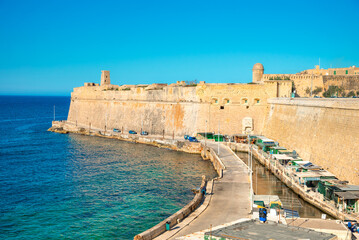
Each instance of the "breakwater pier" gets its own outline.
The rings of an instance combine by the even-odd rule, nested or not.
[[[202,152],[202,158],[211,160],[218,173],[219,177],[214,181],[209,182],[207,186],[207,193],[204,197],[203,205],[186,218],[179,224],[172,224],[172,221],[177,218],[182,221],[183,212],[188,212],[188,209],[192,207],[191,203],[164,221],[150,229],[136,236],[135,239],[141,240],[152,239],[157,236],[155,239],[174,239],[215,226],[242,218],[248,218],[251,213],[251,199],[250,180],[249,176],[250,172],[246,164],[237,157],[231,149],[224,145],[211,142],[205,145]],[[171,230],[165,232],[165,224],[168,220],[171,224]],[[198,198],[197,194],[192,203]]]
[[[165,233],[167,234],[158,238],[159,239],[173,239],[206,229],[242,218],[247,218],[251,215],[250,192],[250,181],[248,168],[245,163],[238,158],[229,148],[221,144],[219,147],[219,158],[225,167],[223,171],[223,177],[215,181],[213,185],[213,192],[205,197],[211,197],[208,208],[189,224],[179,229],[174,229],[171,231]],[[214,143],[207,143],[208,147],[216,150],[214,154],[218,155],[218,144]]]

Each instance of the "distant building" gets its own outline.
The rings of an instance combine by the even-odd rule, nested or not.
[[[101,77],[101,86],[105,85],[109,85],[111,84],[110,77],[110,71],[104,70],[100,71],[102,72]]]
[[[324,75],[359,75],[359,67],[353,66],[352,66],[345,68],[336,68],[320,69],[320,65],[316,65],[314,69],[310,69],[300,72],[300,74],[305,74]]]

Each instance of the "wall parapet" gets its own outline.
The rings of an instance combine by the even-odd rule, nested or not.
[[[287,105],[303,106],[312,107],[327,108],[346,109],[359,110],[359,99],[351,98],[272,98],[267,100],[268,104]]]
[[[212,163],[212,164],[215,169],[217,173],[219,178],[222,178],[223,176],[223,172],[226,168],[225,166],[214,150],[212,148],[205,146],[203,146],[203,149],[201,153],[202,158],[206,160],[207,159],[209,159]]]
[[[323,76],[320,75],[304,74],[263,74],[263,80],[304,80],[319,79]]]
[[[346,75],[342,74],[344,75],[323,75],[323,80],[324,82],[332,80],[352,80],[359,81],[359,76],[357,75]]]

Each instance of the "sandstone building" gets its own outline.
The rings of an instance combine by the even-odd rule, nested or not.
[[[336,68],[320,69],[320,65],[316,65],[314,69],[310,69],[302,71],[301,73],[304,74],[324,75],[359,75],[359,68],[355,66],[351,66],[347,68]]]

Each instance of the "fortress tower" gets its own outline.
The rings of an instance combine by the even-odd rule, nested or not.
[[[256,63],[253,67],[252,72],[253,76],[252,74],[252,82],[256,83],[257,82],[261,82],[262,77],[264,73],[264,68],[262,64],[260,63]]]
[[[104,70],[100,71],[102,72],[101,77],[101,86],[105,85],[109,85],[111,84],[110,79],[110,71]]]

